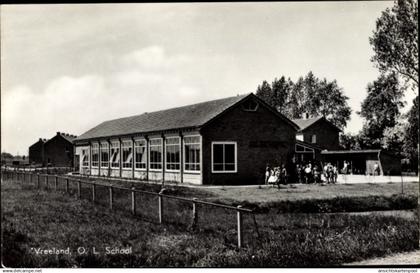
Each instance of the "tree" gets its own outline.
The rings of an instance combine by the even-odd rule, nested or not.
[[[413,87],[416,91],[418,87],[418,5],[417,0],[397,0],[391,10],[388,7],[376,21],[376,29],[369,40],[375,53],[372,59],[382,73],[397,73],[408,81],[413,82]]]
[[[312,106],[315,113],[324,117],[330,121],[338,127],[342,129],[346,126],[347,122],[350,118],[351,110],[347,103],[348,97],[344,95],[342,90],[337,84],[336,80],[329,82],[324,78],[319,84]]]
[[[405,133],[407,124],[401,123],[403,122],[399,122],[393,127],[387,127],[384,131],[383,133],[383,137],[381,141],[381,147],[388,150],[392,151],[396,154],[402,156],[404,155],[403,148],[403,146],[405,138]]]
[[[293,119],[301,118],[303,112],[304,114],[305,110],[305,104],[306,100],[304,100],[305,96],[304,81],[303,77],[299,77],[299,78],[296,83],[294,83],[292,87],[291,92],[288,97],[288,106],[286,110],[285,111],[285,115]]]
[[[262,84],[257,87],[256,95],[259,97],[271,106],[274,107],[276,107],[275,103],[274,105],[274,100],[272,97],[272,90],[270,85],[267,81],[263,81]]]
[[[288,101],[288,95],[290,94],[293,84],[293,82],[289,79],[286,80],[284,76],[283,76],[279,79],[275,78],[271,85],[272,93],[273,104],[276,109],[280,112],[285,113],[283,112],[287,112],[288,104],[287,99]]]
[[[1,158],[4,159],[12,159],[13,157],[13,155],[9,153],[5,152],[2,152],[1,154]]]
[[[339,144],[342,149],[347,150],[359,150],[361,149],[360,140],[358,134],[354,135],[350,133],[345,133],[347,134],[340,134],[339,139]]]
[[[290,118],[302,118],[305,113],[311,116],[323,116],[338,127],[343,129],[350,117],[351,111],[347,103],[348,98],[343,94],[343,90],[339,87],[336,81],[328,82],[326,79],[320,80],[311,71],[304,77],[300,77],[295,84],[289,79],[286,80],[284,76],[279,79],[275,79],[270,87],[265,80],[257,89],[257,95],[279,111]]]
[[[413,106],[407,114],[407,118],[408,122],[405,133],[405,137],[403,147],[405,154],[410,160],[413,165],[417,169],[418,160],[419,126],[419,97],[417,96],[413,101]]]
[[[358,114],[365,119],[365,122],[362,131],[362,137],[371,142],[370,148],[379,148],[386,128],[393,127],[395,126],[400,113],[400,108],[404,106],[402,99],[403,93],[400,88],[396,73],[392,73],[387,75],[382,74],[377,80],[372,83],[369,83],[367,89],[367,96],[362,103],[361,110]]]

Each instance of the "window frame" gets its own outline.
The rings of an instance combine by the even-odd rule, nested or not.
[[[235,141],[213,141],[211,144],[211,167],[212,173],[237,173],[238,166],[237,155],[237,142]],[[234,147],[234,160],[235,158],[234,166],[234,170],[214,170],[214,145],[227,145],[225,144],[232,145],[233,143]],[[225,157],[225,150],[223,150],[223,157]],[[226,162],[223,162],[223,164],[226,164]]]
[[[311,142],[312,144],[316,144],[317,142],[316,143],[317,139],[316,134],[312,134],[311,137]]]
[[[90,167],[90,154],[89,149],[90,151],[89,147],[86,147],[81,149],[82,161],[82,162],[81,166],[84,167]],[[85,161],[83,160],[84,158],[83,156],[84,154],[87,155],[87,160]],[[84,163],[86,162],[87,164]]]
[[[182,143],[183,147],[183,158],[182,162],[183,166],[183,172],[188,174],[197,174],[201,173],[202,169],[202,136],[198,134],[194,134],[192,135],[184,135],[183,138]],[[199,143],[198,143],[200,148],[199,155],[199,160],[200,158],[199,165],[200,170],[186,170],[186,152],[185,145],[186,147],[185,138],[187,137],[198,137],[199,139]],[[198,164],[196,163],[189,163],[192,164]],[[194,144],[198,144],[196,143],[191,143]]]
[[[121,152],[120,150],[121,156],[121,160],[120,165],[121,163],[121,168],[124,170],[132,170],[133,166],[133,141],[128,139],[122,140],[121,141]],[[124,161],[124,149],[126,148],[131,149],[131,155],[132,155],[130,167],[124,167],[125,162]],[[123,145],[126,144],[129,143],[129,145],[125,146]]]
[[[256,101],[252,99],[250,99],[242,103],[242,110],[246,112],[257,112],[257,111],[259,107],[259,103]],[[255,103],[255,107],[251,109],[252,108],[246,108],[251,105],[249,104],[251,103]]]
[[[181,163],[182,165],[181,158],[181,147],[182,149],[181,138],[178,136],[167,136],[169,137],[165,137],[165,159],[165,170],[166,172],[179,173],[181,170]],[[170,162],[169,164],[178,164],[180,168],[176,169],[168,169],[168,161],[167,155],[168,151],[168,147],[167,140],[169,139],[178,139],[179,144],[169,144],[169,146],[178,146],[179,150],[179,161],[174,163],[175,162]]]
[[[99,168],[100,162],[100,144],[97,142],[95,142],[91,144],[91,162],[92,168],[96,168],[95,169]],[[97,156],[97,160],[95,162],[94,159],[94,155],[96,151]]]
[[[148,155],[149,171],[155,172],[156,171],[162,171],[164,167],[163,164],[163,148],[164,142],[162,137],[159,137],[155,138],[150,138],[149,140],[148,151]],[[156,168],[152,168],[152,164],[159,164],[159,162],[151,162],[151,150],[152,146],[159,146],[157,145],[153,145],[150,143],[154,140],[160,140],[161,142],[160,146],[161,148],[160,153],[161,151],[161,160],[160,162],[161,168],[157,169]]]
[[[110,164],[110,152],[109,145],[111,145],[107,142],[101,142],[99,145],[100,149],[99,153],[100,159],[100,167],[103,168],[109,168]],[[105,152],[106,152],[108,160],[106,161],[102,160],[102,153]]]
[[[134,170],[143,170],[141,171],[147,170],[148,159],[148,144],[146,139],[134,139],[134,152],[133,150],[134,156]],[[146,154],[146,161],[144,162],[137,162],[137,154],[136,150],[140,147],[144,147],[144,151],[143,154]],[[139,168],[137,167],[137,163],[141,163],[140,164],[144,163],[145,165],[145,167],[143,168]],[[137,145],[138,142],[143,142],[143,145]]]
[[[110,151],[111,151],[109,156],[110,166],[111,169],[120,169],[121,165],[121,146],[120,141],[112,140],[111,139],[110,147]],[[119,160],[118,161],[118,167],[111,166],[113,162],[111,161],[112,155],[113,144],[114,144],[118,143],[118,146],[113,148],[117,148],[119,152],[118,153]]]

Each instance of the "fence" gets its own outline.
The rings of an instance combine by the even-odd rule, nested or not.
[[[76,195],[78,199],[86,199],[90,200],[94,203],[107,206],[112,210],[119,210],[128,211],[133,215],[140,216],[143,220],[156,222],[160,224],[171,224],[173,223],[187,227],[192,230],[198,230],[200,226],[202,227],[210,225],[213,230],[221,229],[236,230],[236,244],[239,249],[244,245],[244,238],[243,234],[244,230],[259,235],[257,225],[253,211],[239,206],[236,207],[204,201],[196,198],[188,198],[165,194],[163,189],[159,192],[155,192],[123,187],[116,185],[91,182],[86,178],[38,173],[27,171],[26,172],[4,169],[1,173],[1,177],[2,181],[9,180],[13,180],[28,184],[40,190],[44,189],[48,190],[61,191],[71,195]],[[233,217],[226,217],[223,225],[217,225],[215,220],[211,216],[207,217],[199,217],[200,210],[204,216],[213,215],[222,216],[228,213],[237,215]],[[229,233],[226,240],[230,240],[233,234]],[[244,215],[248,216],[244,222]],[[235,219],[232,224],[231,218]],[[249,244],[254,240],[249,240]],[[212,213],[206,213],[211,210]]]
[[[3,166],[1,167],[2,171],[26,172],[44,173],[47,174],[66,174],[74,171],[74,167],[44,167],[24,166]]]

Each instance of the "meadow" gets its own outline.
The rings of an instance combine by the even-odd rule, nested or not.
[[[380,257],[387,254],[413,250],[419,248],[418,215],[417,210],[407,210],[403,213],[397,212],[391,215],[374,212],[361,214],[345,213],[280,213],[273,209],[257,211],[254,218],[250,215],[244,215],[244,247],[239,250],[236,246],[236,213],[222,208],[207,207],[203,205],[198,207],[198,225],[196,229],[191,229],[191,208],[189,203],[177,202],[168,199],[164,201],[164,224],[158,224],[156,214],[157,202],[155,197],[140,196],[137,200],[138,215],[134,216],[129,213],[129,195],[125,192],[115,192],[115,206],[113,211],[107,208],[106,188],[98,186],[97,191],[97,204],[91,203],[89,188],[83,188],[82,200],[75,198],[75,187],[70,187],[71,195],[46,189],[38,190],[32,185],[18,183],[10,181],[2,181],[1,190],[2,202],[3,262],[8,267],[310,267],[335,266],[374,257]],[[201,199],[220,197],[211,193],[194,189],[185,190],[175,187],[168,187],[168,193],[182,195],[198,194]],[[41,255],[34,253],[33,248],[51,249],[55,247],[59,249],[71,248],[71,254]],[[105,254],[105,247],[132,247],[132,254]],[[87,253],[81,255],[76,251],[80,246],[90,251],[94,246],[100,254]],[[158,186],[145,184],[136,186],[157,190]]]

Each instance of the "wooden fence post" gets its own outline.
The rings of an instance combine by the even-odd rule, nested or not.
[[[58,187],[58,176],[55,176],[55,191],[57,191]]]
[[[134,216],[136,213],[136,199],[135,188],[133,187],[130,189],[132,190],[131,193],[131,202],[132,200],[131,207],[131,211]]]
[[[196,229],[198,221],[197,205],[196,201],[199,199],[196,198],[191,199],[193,200],[192,215],[192,221],[191,228],[192,230]]]
[[[163,188],[159,193],[158,198],[158,207],[159,219],[159,223],[162,224],[163,222],[163,209],[162,194],[164,190]]]
[[[112,211],[113,207],[113,192],[112,183],[109,187],[109,202],[110,208]]]
[[[78,182],[77,186],[78,192],[78,199],[81,199],[81,180],[76,181]]]
[[[46,185],[46,190],[50,189],[49,188],[48,174],[47,173],[45,177]]]
[[[41,188],[40,187],[40,176],[41,175],[37,174],[37,189]]]
[[[32,179],[33,176],[33,173],[29,173],[29,183],[32,184],[33,177]]]
[[[69,193],[69,178],[66,178],[66,184],[65,189],[66,193]]]
[[[242,214],[240,210],[240,208],[242,208],[243,207],[239,205],[238,207],[237,205],[238,210],[237,211],[237,235],[238,243],[237,241],[238,247],[239,249],[240,247],[241,249],[243,240],[242,235]]]
[[[94,182],[92,185],[92,202],[95,203],[96,197],[96,185]]]

